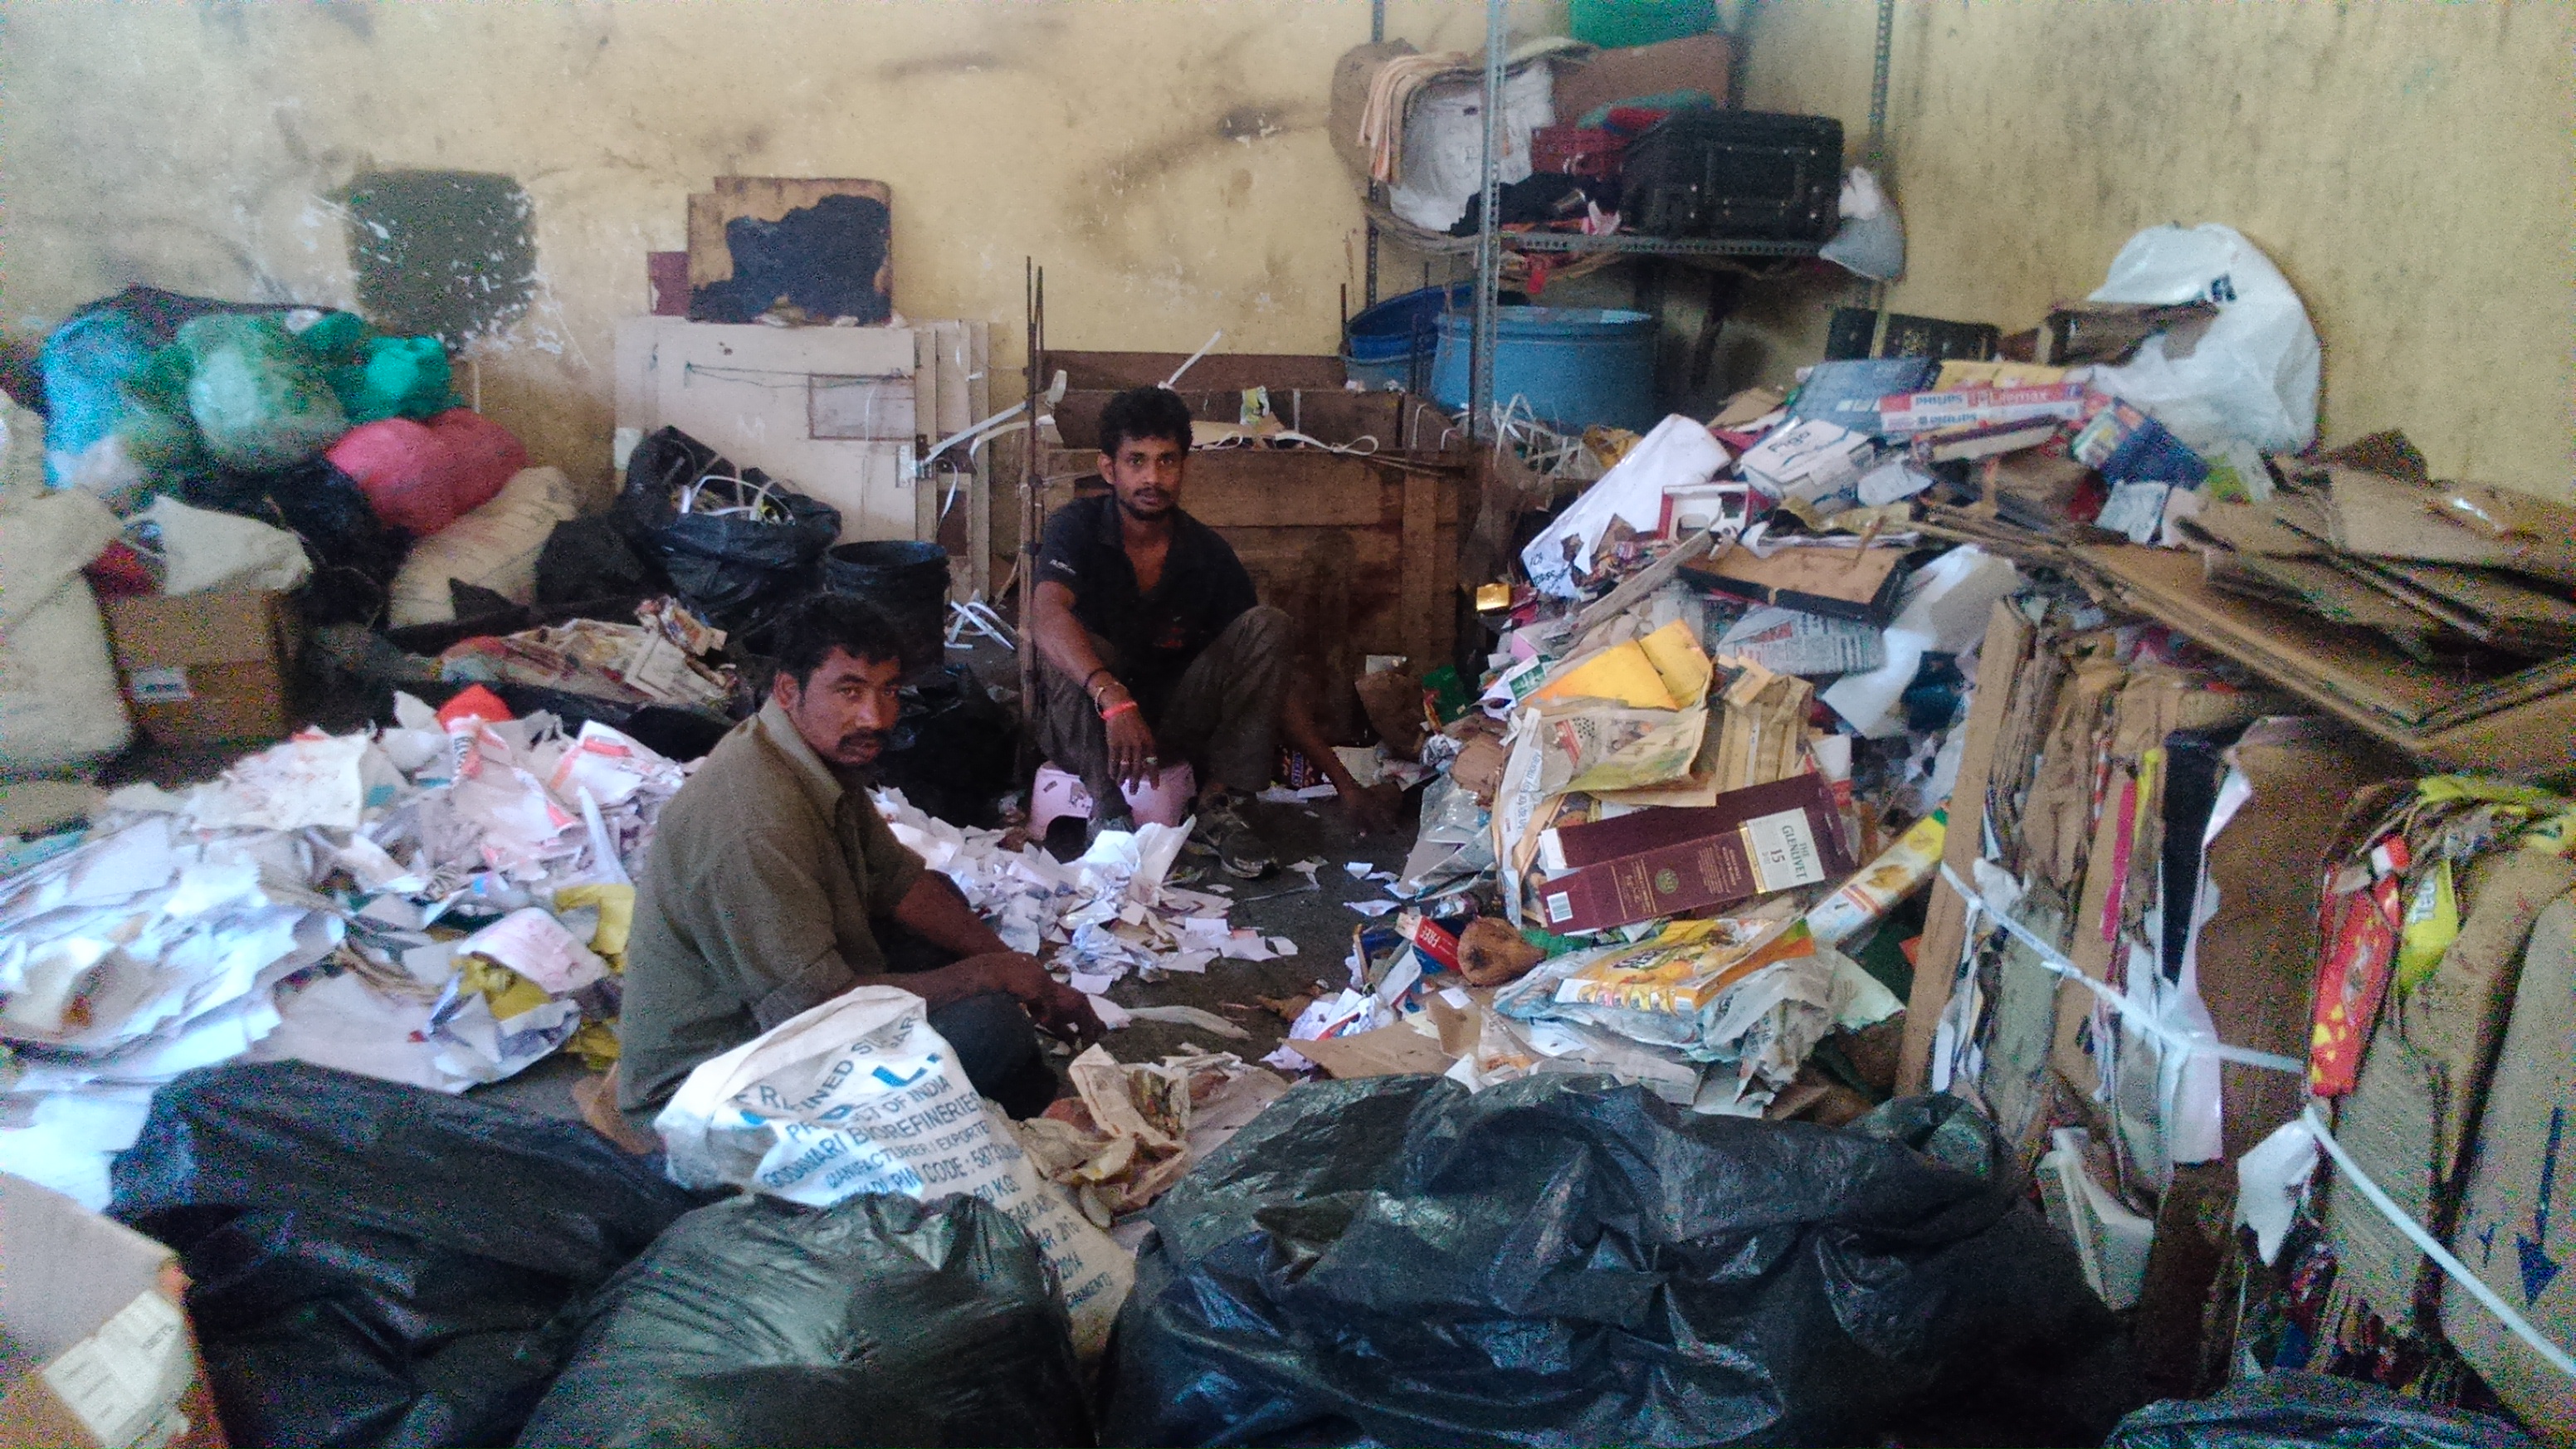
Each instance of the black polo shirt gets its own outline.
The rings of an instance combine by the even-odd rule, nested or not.
[[[1253,582],[1229,544],[1207,526],[1176,508],[1172,541],[1157,588],[1142,592],[1122,543],[1120,515],[1114,495],[1076,499],[1049,519],[1037,560],[1037,580],[1061,583],[1075,593],[1074,615],[1086,630],[1107,640],[1117,653],[1117,674],[1150,719],[1158,719],[1173,685],[1190,664],[1224,628],[1259,602]]]

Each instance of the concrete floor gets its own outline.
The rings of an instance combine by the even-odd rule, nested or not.
[[[1261,882],[1226,881],[1240,903],[1230,914],[1231,924],[1293,939],[1299,948],[1297,956],[1260,962],[1218,960],[1203,975],[1169,974],[1152,984],[1127,977],[1112,988],[1109,999],[1123,1006],[1178,1004],[1214,1011],[1250,1031],[1251,1041],[1216,1040],[1190,1027],[1141,1020],[1109,1035],[1107,1049],[1122,1061],[1152,1061],[1189,1043],[1257,1060],[1283,1041],[1288,1022],[1253,1003],[1256,995],[1284,998],[1316,992],[1319,981],[1327,994],[1348,984],[1347,958],[1354,930],[1366,920],[1343,903],[1385,897],[1385,884],[1355,880],[1343,869],[1347,861],[1367,861],[1372,869],[1397,869],[1410,849],[1414,831],[1409,820],[1392,833],[1360,838],[1339,803],[1327,800],[1310,807],[1258,804],[1248,813],[1252,824],[1271,841],[1281,862],[1321,857],[1317,890],[1271,895],[1302,884],[1302,877],[1282,869]]]

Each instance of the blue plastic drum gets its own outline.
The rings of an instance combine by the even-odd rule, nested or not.
[[[1654,393],[1655,318],[1633,310],[1510,307],[1498,311],[1495,344],[1493,397],[1499,406],[1521,396],[1538,419],[1568,431],[1600,423],[1643,433],[1660,420]],[[1472,313],[1452,312],[1441,317],[1430,390],[1436,402],[1454,412],[1467,406],[1472,346]]]

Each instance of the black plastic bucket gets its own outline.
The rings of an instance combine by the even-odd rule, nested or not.
[[[944,548],[927,542],[888,540],[841,544],[826,551],[820,568],[824,585],[831,592],[864,598],[885,612],[898,628],[906,671],[922,668],[941,660],[949,581],[949,558]]]

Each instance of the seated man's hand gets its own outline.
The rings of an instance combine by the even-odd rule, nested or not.
[[[1362,836],[1393,831],[1397,828],[1401,788],[1391,783],[1360,787],[1355,781],[1337,788],[1338,799],[1351,813],[1358,831]]]
[[[1138,709],[1127,708],[1105,722],[1108,750],[1113,773],[1123,786],[1132,786],[1140,782],[1152,783],[1160,767],[1154,735]]]
[[[1010,951],[973,959],[987,972],[995,988],[1009,994],[1023,1006],[1041,1029],[1075,1046],[1077,1051],[1099,1040],[1106,1032],[1085,995],[1051,977],[1034,956]]]

